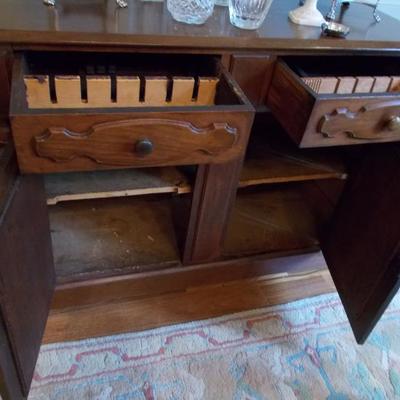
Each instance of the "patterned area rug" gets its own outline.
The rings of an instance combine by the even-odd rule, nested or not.
[[[95,399],[100,400],[153,399],[184,400],[207,399],[213,400],[308,399],[340,400],[345,399],[400,399],[400,296],[396,297],[366,344],[362,347],[356,344],[337,294],[331,294],[295,302],[285,305],[256,310],[209,320],[173,326],[142,332],[68,343],[43,346],[40,355],[29,400]]]

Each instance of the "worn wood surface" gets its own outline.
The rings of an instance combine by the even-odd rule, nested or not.
[[[364,150],[354,161],[354,168],[333,218],[331,228],[323,243],[324,253],[358,342],[363,343],[399,286],[399,277],[400,215],[398,211],[398,205],[400,201],[400,186],[397,172],[400,167],[400,154],[397,146],[381,146]]]
[[[97,2],[83,3],[78,0],[71,0],[65,4],[61,3],[56,9],[46,7],[34,0],[2,0],[0,4],[2,12],[0,16],[0,43],[8,43],[22,45],[69,45],[76,46],[85,45],[92,50],[94,46],[114,46],[127,47],[140,46],[167,51],[172,47],[210,50],[215,49],[241,49],[245,51],[256,49],[294,50],[311,49],[327,50],[334,49],[349,49],[362,50],[375,49],[391,51],[400,48],[400,22],[390,16],[382,15],[383,23],[375,24],[371,8],[353,3],[344,14],[342,22],[352,28],[345,41],[335,38],[321,37],[320,29],[292,24],[287,17],[289,11],[299,5],[293,0],[274,1],[265,21],[257,31],[240,30],[229,24],[228,8],[215,7],[213,16],[202,26],[190,26],[175,22],[167,10],[165,3],[145,3],[128,0],[128,9],[116,10],[114,4],[102,8]],[[324,15],[328,12],[330,0],[320,0],[318,6]]]
[[[202,262],[209,262],[217,259],[221,257],[223,242],[225,234],[226,226],[234,200],[242,164],[242,157],[236,160],[228,163],[211,165],[199,166],[197,170],[195,185],[193,192],[192,206],[183,253],[183,262],[186,264],[194,264]]]
[[[51,247],[48,218],[42,177],[34,176],[18,177],[18,179],[9,194],[8,202],[1,212],[0,217],[0,241],[1,245],[0,258],[0,308],[9,340],[24,395],[28,394],[46,322],[55,284],[55,277]]]
[[[0,395],[3,400],[21,400],[25,398],[23,394],[21,385],[14,360],[6,329],[3,321],[1,321],[0,328]]]
[[[0,89],[1,87],[0,96],[0,120],[3,118],[8,116],[10,96],[11,76],[10,71],[10,59],[11,57],[9,49],[1,48],[0,46]],[[0,129],[0,131],[0,143],[5,140]]]
[[[307,199],[303,197],[300,188],[292,185],[288,187],[269,187],[262,190],[239,192],[234,205],[232,216],[229,222],[224,248],[224,255],[228,257],[270,252],[299,249],[317,249],[319,245],[318,234],[318,222],[313,214],[313,210],[308,207]]]
[[[0,145],[0,213],[6,205],[9,199],[9,193],[17,178],[18,170],[16,159],[12,143],[9,143],[5,145]]]
[[[316,100],[316,95],[284,62],[277,62],[272,80],[270,89],[268,93],[267,104],[270,108],[273,114],[297,145],[300,143],[307,125],[309,117],[314,107]]]
[[[187,175],[178,168],[170,167],[163,167],[161,168],[150,168],[122,170],[49,174],[45,175],[45,184],[47,199],[47,204],[52,205],[65,201],[72,201],[88,199],[118,197],[170,193],[182,194],[191,192],[191,185],[190,180]]]
[[[269,55],[245,54],[247,55],[233,54],[231,61],[230,70],[234,78],[254,106],[258,106],[264,104],[267,91],[271,81],[275,64],[275,57]]]
[[[184,291],[190,288],[211,285],[220,285],[227,282],[250,279],[264,275],[287,274],[295,274],[318,271],[326,268],[326,264],[321,252],[317,252],[302,254],[290,255],[291,251],[273,255],[256,256],[245,258],[228,260],[182,267],[181,265],[163,270],[143,273],[134,273],[104,278],[98,278],[82,281],[59,284],[52,303],[52,309],[57,310],[73,308],[94,304],[118,301],[125,299],[141,298],[147,296],[157,296],[178,291]]]
[[[179,257],[172,220],[170,199],[167,197],[147,198],[118,198],[111,200],[92,200],[64,203],[49,207],[49,212],[56,272],[58,282],[74,281],[88,279],[92,277],[99,277],[171,267],[178,264]]]
[[[67,112],[60,110],[28,110],[24,105],[23,75],[25,58],[21,56],[14,64],[13,95],[11,116],[12,131],[21,171],[27,173],[60,172],[146,166],[220,163],[234,160],[244,152],[250,129],[254,110],[240,89],[227,72],[222,73],[217,95],[216,106],[200,107],[145,107],[114,110],[109,108],[96,108],[86,111],[79,109]]]
[[[104,169],[139,166],[178,165],[223,162],[231,160],[244,151],[251,123],[251,113],[241,111],[231,112],[225,110],[220,113],[191,112],[175,113],[121,113],[90,115],[70,115],[60,114],[56,116],[32,116],[12,118],[13,132],[20,167],[23,172],[33,172],[38,173]],[[81,136],[86,132],[91,133],[95,127],[100,127],[97,136],[90,135],[82,141],[70,137],[67,131],[78,132]],[[144,140],[152,142],[152,150],[147,154],[138,153],[137,144]],[[47,135],[51,127],[57,135]],[[32,142],[33,137],[37,137],[36,149]],[[132,122],[138,124],[133,128],[128,125]],[[29,125],[29,136],[25,133]],[[175,121],[171,126],[167,121]],[[197,134],[202,131],[205,135]],[[56,127],[63,127],[56,131]]]
[[[290,182],[324,179],[347,179],[346,167],[343,159],[339,154],[325,150],[300,150],[291,143],[286,143],[285,139],[286,133],[281,129],[273,124],[263,123],[257,122],[254,127],[247,150],[246,156],[240,177],[239,187],[243,187],[262,184]]]
[[[6,143],[10,141],[11,135],[11,130],[10,132],[8,117],[3,116],[5,117],[0,117],[0,145],[6,144]]]
[[[171,293],[159,296],[152,296],[137,299],[93,305],[76,309],[59,310],[52,312],[48,321],[44,342],[57,342],[148,329],[171,324],[184,322],[213,317],[241,311],[284,303],[306,297],[334,291],[335,289],[328,273],[319,271],[314,273],[295,276],[280,275],[260,277],[259,279],[245,280],[215,285],[204,286]]]
[[[113,89],[111,75],[88,75],[84,77],[71,75],[56,75],[54,79],[54,94],[51,95],[51,88],[49,75],[26,75],[24,79],[28,107],[32,109],[94,108],[99,107],[115,108],[132,107],[173,106],[209,106],[214,104],[219,78],[198,78],[196,96],[194,97],[194,89],[195,81],[194,77],[173,77],[169,81],[167,77],[144,77],[143,98],[140,98],[140,79],[136,76],[115,76],[115,88]],[[168,81],[171,82],[171,94],[168,100]],[[85,99],[83,95],[82,86],[85,86]]]
[[[154,194],[170,193],[183,194],[190,193],[195,179],[194,168],[165,167],[121,170],[47,174],[45,180],[47,202],[50,206],[61,201],[70,201],[87,199],[132,196]],[[254,140],[252,139],[247,150],[247,155],[240,173],[239,188],[257,185],[312,180],[335,179],[347,179],[347,174],[345,164],[340,156],[331,151],[311,150],[298,150],[292,146],[280,145],[266,141],[264,137],[258,137]]]
[[[303,81],[293,69],[297,66],[296,61],[287,64],[281,60],[276,67],[267,103],[271,108],[274,114],[296,143],[303,147],[318,147],[399,141],[400,121],[393,123],[393,119],[400,116],[400,101],[398,95],[394,92],[385,92],[383,85],[389,86],[390,80],[378,88],[378,93],[363,94],[353,93],[356,82],[356,77],[340,77],[335,94],[327,95],[319,94]],[[396,68],[397,58],[385,59],[386,68]],[[349,69],[360,70],[362,59],[356,59],[353,67],[349,59]],[[376,62],[371,61],[371,70],[377,69]],[[298,66],[302,71],[301,58]],[[375,84],[380,81],[375,76]],[[325,60],[329,64],[329,57]],[[385,80],[380,76],[381,81]]]

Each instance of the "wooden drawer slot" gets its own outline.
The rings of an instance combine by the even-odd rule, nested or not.
[[[69,53],[70,63],[62,65],[60,53],[26,52],[17,56],[14,67],[11,108],[12,130],[21,172],[60,172],[123,168],[197,164],[228,162],[244,153],[253,118],[254,110],[234,80],[221,65],[218,57],[198,55],[128,54]]]
[[[81,81],[79,76],[55,76],[55,95],[56,99],[53,103],[50,98],[47,98],[47,106],[52,105],[50,106],[62,105],[62,107],[81,107],[85,106],[81,94]],[[30,101],[28,100],[28,104],[34,108],[42,108],[36,105],[34,101]],[[50,91],[51,90],[47,89],[47,96],[50,96]],[[29,89],[27,86],[27,95],[29,100]],[[49,78],[45,80],[49,83]]]
[[[117,96],[117,104],[121,107],[133,107],[141,105],[139,99],[140,93],[140,80],[138,76],[117,76],[116,80],[117,84],[116,94]]]
[[[112,85],[110,76],[87,76],[85,80],[87,98],[83,97],[81,77],[77,76],[59,75],[55,77],[54,99],[52,99],[49,76],[24,76],[28,107],[32,109],[55,108],[96,108],[149,106],[185,106],[189,105],[202,106],[215,104],[215,97],[219,78],[210,78],[201,77],[197,80],[198,90],[194,98],[195,77],[173,77],[171,81],[171,94],[168,100],[168,87],[169,81],[167,77],[144,76],[144,98],[140,100],[140,78],[136,76],[116,76],[116,99],[112,100]]]
[[[38,108],[48,108],[53,106],[50,95],[49,76],[30,76],[28,75],[24,77],[24,81],[26,89],[26,95],[27,101],[30,107],[34,105]]]
[[[194,78],[182,77],[174,77],[173,80],[172,92],[171,99],[171,103],[175,105],[190,105],[193,100]],[[215,92],[214,95],[215,97]]]
[[[301,147],[317,147],[360,144],[367,143],[400,141],[400,57],[346,56],[294,56],[282,58],[278,60],[267,101],[268,106],[293,140]]]

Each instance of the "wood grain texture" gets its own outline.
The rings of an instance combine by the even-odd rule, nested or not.
[[[322,94],[331,94],[336,92],[338,86],[339,80],[335,77],[303,77],[302,79],[304,83],[308,85],[315,93]]]
[[[48,205],[53,205],[59,202],[89,199],[147,195],[169,193],[184,194],[192,192],[193,180],[192,174],[187,169],[175,167],[159,167],[122,170],[63,173],[45,175],[45,183]],[[255,150],[250,149],[241,170],[239,184],[240,188],[257,185],[288,182],[294,182],[321,179],[346,179],[347,175],[343,162],[332,154],[310,154],[300,150],[279,149],[263,144],[257,141]]]
[[[290,69],[286,64],[278,61],[275,70],[268,95],[267,103],[274,115],[294,141],[298,144],[301,142],[305,130],[307,126],[310,115],[314,107],[316,100],[316,94],[297,76]]]
[[[210,105],[214,104],[216,95],[217,85],[219,80],[217,78],[209,77],[199,77],[198,84],[197,103],[205,105]]]
[[[235,195],[239,179],[240,170],[242,165],[242,159],[241,158],[225,164],[207,165],[198,167],[193,194],[190,218],[184,246],[183,257],[184,264],[193,264],[203,262],[208,262],[219,259],[222,253],[222,249],[226,226],[231,210]]]
[[[252,117],[251,112],[226,110],[219,112],[183,112],[179,113],[165,112],[153,112],[72,115],[60,114],[52,116],[22,116],[12,119],[13,133],[20,167],[23,172],[34,172],[38,173],[80,170],[107,169],[120,167],[171,165],[223,162],[235,158],[244,150]],[[153,151],[147,155],[137,154],[136,145],[142,140],[150,140],[153,144]],[[32,146],[32,140],[36,136],[36,145]]]
[[[0,145],[0,213],[1,213],[9,200],[10,192],[17,179],[18,171],[14,149],[12,143],[8,143],[5,145]]]
[[[243,188],[249,186],[264,184],[305,181],[319,179],[346,179],[347,175],[345,164],[339,155],[326,150],[300,150],[293,145],[279,142],[274,143],[272,137],[273,133],[278,133],[278,138],[286,134],[274,126],[267,123],[256,123],[247,150],[246,156],[240,176],[239,187]],[[265,135],[263,131],[268,131],[269,135]],[[256,130],[261,131],[257,134]]]
[[[339,81],[336,90],[336,94],[352,94],[354,90],[356,83],[357,82],[355,77],[351,76],[339,77],[338,80]]]
[[[91,337],[109,335],[117,333],[143,330],[172,324],[219,316],[231,313],[284,303],[310,296],[331,292],[335,290],[328,273],[322,272],[289,277],[285,276],[266,277],[255,280],[245,280],[217,285],[200,287],[163,295],[89,306],[78,309],[58,310],[51,313],[46,330],[45,343],[80,339]],[[73,319],[74,325],[69,324]]]
[[[1,275],[0,284],[0,304],[2,316],[6,328],[22,387],[24,395],[28,394],[46,322],[55,284],[55,278],[49,230],[49,225],[42,178],[37,176],[19,177],[9,196],[8,202],[0,217],[0,243],[2,244],[0,254]]]
[[[251,55],[245,54],[247,55],[234,54],[232,57],[230,70],[234,78],[254,106],[264,104],[267,91],[268,91],[275,65],[276,58],[273,56],[268,54],[260,55],[255,54]]]
[[[143,273],[133,273],[105,278],[100,278],[71,282],[58,285],[52,304],[52,309],[57,310],[73,308],[100,303],[119,301],[123,299],[137,299],[149,296],[157,296],[178,291],[184,291],[190,288],[211,285],[220,285],[227,282],[250,279],[265,275],[288,274],[298,274],[319,271],[327,268],[321,252],[298,254],[294,255],[288,252],[265,256],[255,256],[244,258],[228,260],[182,267],[178,266],[162,270]]]
[[[336,38],[321,37],[319,30],[307,27],[299,27],[291,23],[287,18],[288,12],[296,6],[291,0],[280,0],[273,3],[265,21],[256,33],[238,30],[229,24],[226,8],[215,7],[213,18],[209,18],[203,26],[191,26],[176,24],[170,14],[165,12],[164,3],[152,4],[130,1],[128,9],[115,13],[114,7],[99,7],[98,3],[84,3],[76,1],[57,11],[43,7],[38,7],[36,0],[2,1],[2,12],[0,18],[0,43],[24,46],[84,46],[88,49],[101,46],[115,51],[116,47],[131,49],[146,48],[151,51],[162,50],[168,53],[173,49],[187,49],[207,51],[236,50],[246,51],[257,50],[292,50],[296,52],[309,49],[327,50],[380,50],[392,51],[400,48],[400,22],[388,15],[384,15],[384,24],[374,24],[370,8],[357,4],[352,4],[343,16],[342,23],[353,28],[344,41]],[[330,4],[329,0],[320,0],[318,5],[323,15],[327,14]]]
[[[166,102],[167,92],[167,87],[168,81],[167,77],[145,77],[145,90],[144,99],[148,104],[164,106]]]
[[[342,137],[344,143],[346,137],[357,140],[366,141],[370,141],[391,140],[395,141],[400,140],[400,99],[390,101],[374,102],[360,108],[359,112],[352,112],[346,107],[336,109],[330,114],[325,114],[321,119],[319,126],[319,132],[328,139],[335,138],[339,136]]]
[[[0,395],[2,400],[22,400],[27,398],[23,394],[21,385],[15,364],[10,344],[4,323],[1,319],[0,330]]]
[[[32,98],[29,102],[30,97],[29,92],[29,87],[27,87],[28,102],[30,108],[47,108],[56,107],[61,108],[80,107],[84,107],[88,105],[82,100],[81,91],[81,80],[79,76],[56,76],[54,80],[55,80],[55,86],[56,102],[52,104],[50,97],[50,89],[48,88],[46,92],[48,101],[47,105],[43,106],[42,103],[36,104]],[[48,84],[49,80],[45,80],[44,84]]]
[[[73,162],[77,158],[88,158],[96,163],[111,166],[134,166],[169,163],[174,162],[183,156],[186,160],[189,156],[195,159],[203,154],[217,159],[221,154],[232,149],[238,140],[238,130],[225,123],[213,123],[204,127],[195,126],[189,122],[177,120],[145,118],[105,123],[93,125],[87,132],[74,132],[65,128],[51,127],[42,135],[34,137],[37,156],[50,159],[57,163]],[[138,151],[137,144],[144,140],[148,141],[152,146],[148,154]]]
[[[59,202],[89,199],[119,197],[169,193],[174,193],[181,194],[191,192],[191,184],[187,175],[177,168],[171,167],[163,167],[161,168],[146,168],[126,170],[121,170],[57,174],[47,174],[45,177],[45,185],[48,205],[53,205]]]
[[[193,100],[193,91],[195,82],[194,78],[188,77],[172,77],[173,86],[172,87],[171,104],[176,105],[189,105],[194,104]]]
[[[354,89],[354,93],[370,93],[372,89],[374,82],[374,77],[362,76],[361,77],[357,77],[357,80],[356,85]]]
[[[11,131],[9,125],[8,117],[0,117],[0,145],[3,145],[9,142],[11,138]]]
[[[0,96],[0,120],[3,118],[8,116],[9,108],[10,97],[11,81],[11,73],[10,69],[11,57],[11,52],[9,49],[0,47],[0,89],[1,87]],[[3,141],[1,131],[0,132],[0,143]]]
[[[376,76],[374,82],[374,84],[372,88],[372,92],[377,93],[383,93],[388,91],[389,90],[392,79],[391,77],[383,76]]]
[[[354,77],[340,77],[336,95],[325,96],[315,93],[284,61],[279,61],[275,71],[268,99],[268,104],[274,114],[293,140],[302,148],[360,144],[365,143],[399,141],[398,129],[392,127],[391,120],[399,114],[400,110],[398,97],[393,92],[376,95],[363,96],[352,93],[356,82]]]
[[[24,83],[26,90],[26,100],[29,108],[48,108],[53,106],[50,97],[49,80],[49,76],[25,76],[24,79]],[[66,83],[61,81],[57,83],[59,84]]]
[[[278,251],[318,249],[319,245],[318,234],[318,223],[312,211],[307,205],[307,199],[303,197],[298,187],[273,187],[258,191],[251,191],[239,192],[235,202],[232,215],[229,221],[226,238],[224,245],[224,253],[225,257],[243,256]]]
[[[97,277],[101,277],[170,267],[179,264],[179,254],[175,240],[175,235],[172,223],[171,207],[169,198],[120,198],[111,200],[92,200],[64,203],[49,208],[56,273],[58,282],[64,282],[81,280]]]
[[[101,108],[112,107],[114,103],[112,102],[111,93],[111,80],[110,76],[86,76],[87,92],[87,106],[94,108],[98,107]],[[80,94],[80,89],[78,93]]]
[[[364,150],[360,157],[354,160],[354,170],[342,196],[332,222],[332,226],[323,243],[324,254],[358,342],[363,343],[399,286],[398,276],[400,269],[399,257],[400,229],[398,206],[400,199],[400,187],[396,172],[400,166],[399,150],[397,146],[381,146]]]
[[[116,93],[117,102],[118,106],[123,107],[127,107],[138,106],[140,103],[139,99],[140,91],[140,81],[139,77],[135,76],[117,76],[116,79],[117,84]]]
[[[54,99],[51,95],[50,77],[46,75],[38,75],[32,76],[28,75],[23,77],[26,90],[27,103],[30,109],[50,109],[109,108],[171,106],[203,106],[214,105],[215,96],[219,79],[215,77],[211,78],[198,78],[198,94],[194,97],[194,89],[195,79],[191,77],[172,77],[171,96],[167,100],[168,78],[164,77],[144,76],[143,99],[140,98],[140,79],[136,76],[115,76],[115,97],[112,96],[112,83],[110,75],[88,75],[84,77],[77,75],[56,75],[54,79]],[[85,89],[85,99],[83,95],[83,85]]]

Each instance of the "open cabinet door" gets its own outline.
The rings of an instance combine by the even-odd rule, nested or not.
[[[47,209],[42,176],[22,176],[18,174],[13,155],[9,149],[0,147],[0,388],[3,399],[22,399],[28,394],[35,367],[55,285],[55,276],[53,262]]]
[[[360,152],[361,156],[356,158],[350,171],[350,177],[336,210],[330,230],[322,245],[325,257],[348,317],[358,343],[363,343],[379,319],[399,287],[400,254],[400,151],[397,145],[380,145],[372,147],[363,147]]]

